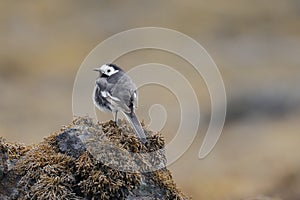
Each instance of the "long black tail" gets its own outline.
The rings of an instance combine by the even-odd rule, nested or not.
[[[130,112],[132,113],[124,113],[124,115],[125,115],[127,119],[130,123],[135,133],[142,143],[146,143],[147,139],[146,140],[146,136],[142,127],[135,114],[133,113],[135,112]]]

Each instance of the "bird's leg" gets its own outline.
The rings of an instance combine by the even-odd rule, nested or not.
[[[114,121],[117,126],[118,124],[118,120],[117,115],[118,111],[115,111],[114,116]]]

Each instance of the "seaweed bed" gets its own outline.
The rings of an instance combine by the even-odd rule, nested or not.
[[[156,151],[164,148],[164,140],[160,134],[145,130],[148,134],[148,142],[143,144],[135,137],[129,125],[124,121],[119,121],[118,127],[111,121],[103,123],[94,123],[90,118],[84,117],[78,117],[69,125],[54,133],[39,144],[28,146],[16,143],[7,143],[4,138],[0,138],[0,199],[16,199],[20,200],[31,199],[145,199],[189,199],[176,186],[168,169],[165,167],[166,159],[163,151]],[[127,171],[114,168],[111,164],[129,166],[133,161],[138,162],[137,165],[146,171],[141,172],[133,169]],[[119,151],[127,153],[125,158],[116,157],[111,149],[107,148],[103,148],[108,142],[113,143]],[[128,159],[132,153],[146,153],[149,152],[159,152],[146,159],[141,155],[138,161],[134,159]],[[149,160],[159,166],[164,166],[151,172],[149,166]],[[110,162],[106,163],[99,162],[103,157]],[[82,142],[84,137],[87,142]],[[99,141],[95,142],[95,138]]]

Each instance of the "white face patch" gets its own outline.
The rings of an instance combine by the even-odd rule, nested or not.
[[[101,73],[106,74],[104,75],[110,76],[120,71],[111,66],[106,65],[102,65],[100,68]]]

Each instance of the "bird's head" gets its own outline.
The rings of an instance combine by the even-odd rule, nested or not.
[[[112,76],[112,75],[117,73],[118,72],[122,70],[117,66],[114,64],[105,64],[101,66],[101,67],[93,69],[95,70],[93,71],[97,71],[99,72],[101,77],[108,77]]]

